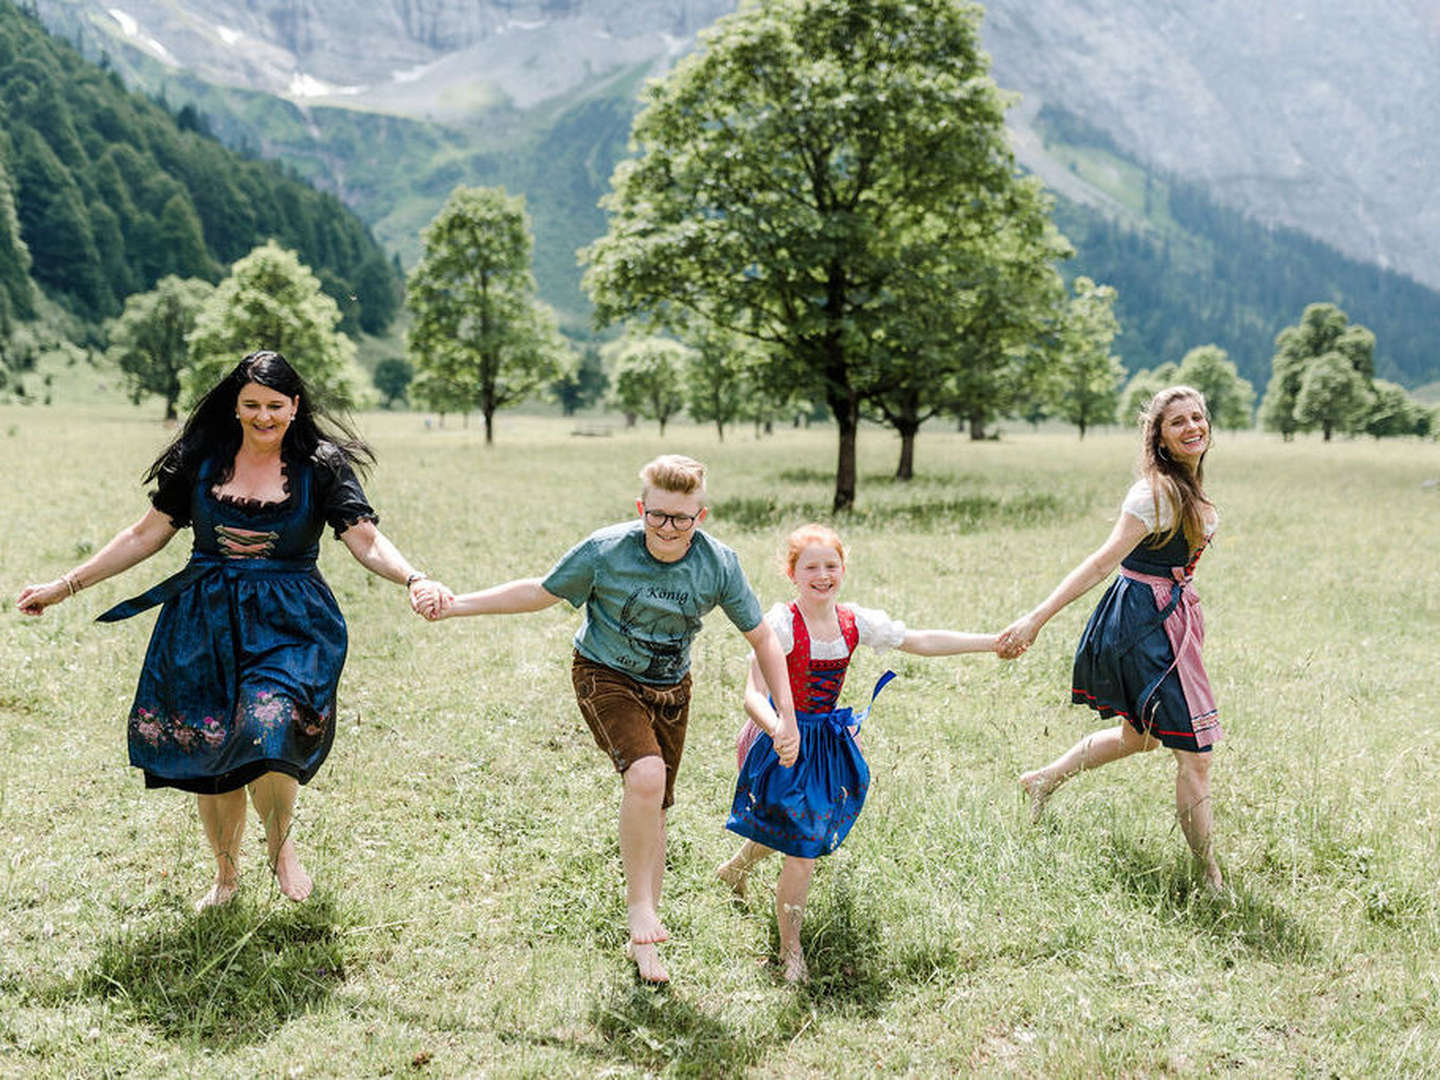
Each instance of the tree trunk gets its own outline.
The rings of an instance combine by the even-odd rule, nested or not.
[[[1322,423],[1323,441],[1327,442],[1331,441],[1333,426],[1330,422],[1327,421]]]
[[[723,443],[724,439],[724,427],[723,422],[717,419],[716,424],[718,437],[719,441]]]
[[[166,402],[166,409],[164,419],[166,423],[173,423],[178,419],[176,398],[172,397],[167,397]]]
[[[985,437],[985,416],[982,410],[976,409],[969,412],[970,441],[983,441]]]
[[[659,418],[659,435],[663,440],[667,420],[666,416],[662,414]]]
[[[485,434],[485,444],[489,446],[493,445],[493,424],[494,408],[489,408],[483,411]]]
[[[919,424],[906,420],[898,423],[895,426],[901,437],[901,450],[895,477],[898,481],[907,482],[913,479],[914,471],[914,453]]]
[[[1079,438],[1082,442],[1086,433],[1086,422],[1083,417],[1078,421],[1077,425],[1079,433]]]

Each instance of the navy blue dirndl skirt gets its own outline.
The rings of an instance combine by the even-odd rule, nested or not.
[[[1106,719],[1119,715],[1138,732],[1151,734],[1169,748],[1203,752],[1210,748],[1197,745],[1180,676],[1174,668],[1174,654],[1150,586],[1121,575],[1109,586],[1091,615],[1075,653],[1072,677],[1072,703],[1088,705]]]

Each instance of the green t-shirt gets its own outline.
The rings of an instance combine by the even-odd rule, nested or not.
[[[659,561],[646,549],[643,524],[637,520],[602,528],[575,546],[561,558],[542,583],[547,591],[585,610],[585,618],[573,641],[581,656],[654,686],[678,683],[688,672],[690,644],[702,626],[702,617],[718,605],[743,634],[761,623],[762,611],[734,551],[697,528],[687,553],[675,562]]]

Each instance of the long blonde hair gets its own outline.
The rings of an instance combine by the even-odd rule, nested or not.
[[[1204,458],[1210,446],[1210,432],[1207,432],[1207,447],[1193,471],[1166,453],[1162,439],[1162,420],[1167,409],[1178,400],[1191,399],[1199,403],[1205,414],[1207,428],[1211,428],[1209,410],[1202,393],[1193,387],[1177,385],[1156,392],[1140,416],[1141,442],[1140,474],[1150,482],[1154,498],[1157,524],[1161,519],[1161,503],[1170,510],[1170,527],[1152,541],[1153,547],[1163,547],[1182,528],[1191,552],[1198,549],[1204,541],[1207,511],[1214,508],[1204,491]]]

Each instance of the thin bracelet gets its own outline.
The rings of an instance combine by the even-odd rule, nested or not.
[[[74,597],[83,586],[77,584],[70,573],[62,574],[62,579],[65,583],[69,592],[69,597]]]
[[[419,571],[413,571],[407,578],[405,582],[405,586],[407,590],[417,581],[425,580],[429,577],[425,572]]]

